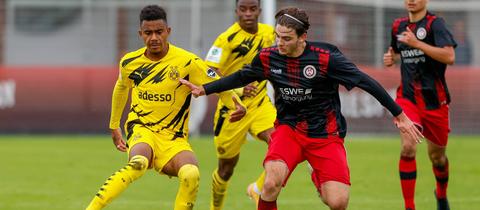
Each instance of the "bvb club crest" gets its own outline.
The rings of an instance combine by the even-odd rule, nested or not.
[[[168,74],[169,78],[172,80],[178,80],[179,76],[179,74],[178,67],[176,66],[171,66],[169,71]]]

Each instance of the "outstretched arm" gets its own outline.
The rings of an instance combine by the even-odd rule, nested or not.
[[[418,143],[421,143],[421,139],[424,137],[414,124],[404,113],[398,104],[396,104],[392,98],[388,94],[384,88],[376,81],[364,73],[360,72],[363,76],[357,86],[362,89],[369,93],[379,101],[383,106],[389,110],[394,117],[394,123],[402,133],[406,133],[408,135]]]

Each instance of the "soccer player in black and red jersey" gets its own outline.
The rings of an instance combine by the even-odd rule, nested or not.
[[[277,46],[270,48],[264,48],[253,60],[250,66],[215,82],[206,84],[202,86],[196,86],[184,80],[180,82],[190,87],[194,96],[214,93],[243,86],[255,81],[270,80],[275,90],[275,103],[277,111],[277,118],[268,151],[264,161],[266,176],[258,205],[258,210],[277,210],[276,200],[282,188],[286,183],[289,176],[298,164],[307,160],[313,169],[312,179],[324,203],[332,209],[339,210],[346,209],[349,197],[350,177],[344,145],[344,138],[346,134],[346,122],[341,112],[338,85],[343,85],[349,90],[355,87],[359,87],[372,95],[395,116],[394,122],[401,131],[408,135],[413,142],[419,141],[422,137],[420,132],[382,87],[374,80],[362,72],[341,53],[335,46],[326,43],[306,41],[309,24],[308,17],[304,10],[296,8],[285,8],[276,14],[276,25],[275,30]]]
[[[448,210],[449,206],[446,194],[449,174],[446,152],[449,130],[449,107],[450,97],[445,78],[446,66],[454,63],[456,42],[446,27],[443,19],[427,11],[427,0],[405,0],[405,6],[408,11],[408,17],[396,19],[393,23],[391,37],[391,45],[388,52],[384,54],[384,65],[393,66],[396,60],[401,58],[401,84],[397,91],[396,101],[402,108],[407,116],[417,125],[428,140],[428,154],[433,166],[433,171],[436,178],[436,189],[434,193],[437,200],[437,206],[439,210]],[[399,167],[402,191],[406,209],[415,210],[414,196],[416,177],[416,144],[411,142],[410,136],[400,133],[402,145]]]

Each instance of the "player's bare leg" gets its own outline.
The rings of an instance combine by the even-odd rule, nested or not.
[[[176,197],[174,210],[192,210],[196,200],[198,190],[199,182],[199,175],[198,162],[193,152],[189,151],[182,151],[176,155],[166,164],[162,170],[162,172],[170,176],[177,176],[179,180],[179,189]]]
[[[416,155],[417,145],[415,141],[409,140],[410,136],[405,133],[400,132],[401,142],[401,155],[399,163],[399,169],[401,185],[403,198],[404,199],[405,209],[410,210],[415,210],[415,204],[414,199],[416,179],[417,170],[416,169],[416,161],[415,159]]]
[[[428,151],[429,157],[432,163],[433,170],[436,180],[436,187],[434,193],[435,197],[437,200],[437,210],[449,210],[449,203],[447,197],[447,191],[449,175],[449,168],[448,159],[446,155],[446,148],[435,144],[427,140],[428,144]]]
[[[259,198],[262,190],[265,178],[265,171],[263,171],[256,181],[250,184],[247,188],[247,195],[254,201],[257,206],[258,204]],[[268,144],[270,141],[272,132],[274,131],[274,128],[270,128],[258,134],[257,137]]]
[[[346,184],[340,182],[334,181],[327,181],[320,186],[321,193],[320,193],[322,201],[332,210],[343,210],[347,209],[349,198],[349,192],[350,186]]]
[[[279,194],[282,188],[284,182],[288,175],[289,169],[285,162],[278,160],[273,160],[266,162],[264,166],[266,174],[264,184],[258,205],[258,210],[275,210],[277,209],[276,205],[276,201]]]

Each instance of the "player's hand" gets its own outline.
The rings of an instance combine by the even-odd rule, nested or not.
[[[392,47],[389,47],[388,51],[385,53],[383,57],[383,61],[385,66],[389,67],[395,64],[395,52],[394,52]]]
[[[397,39],[398,41],[407,45],[414,48],[417,48],[417,44],[419,41],[415,35],[409,27],[406,27],[406,31],[402,32],[401,35],[397,36],[398,37]]]
[[[411,120],[402,112],[401,114],[394,118],[394,122],[402,134],[406,134],[408,136],[417,143],[421,143],[424,137],[422,134]]]
[[[247,85],[243,88],[243,93],[242,95],[246,97],[253,97],[257,95],[257,87],[253,84],[255,83],[251,83]]]
[[[123,138],[121,129],[119,128],[111,130],[111,134],[113,142],[114,146],[115,144],[116,149],[122,152],[126,152],[127,150],[127,148],[125,142]]]
[[[203,87],[204,86],[197,86],[190,82],[184,79],[181,78],[179,79],[180,83],[181,83],[186,86],[190,89],[192,94],[195,98],[199,96],[205,95],[205,91]]]
[[[234,122],[238,121],[243,118],[246,114],[246,108],[238,102],[236,97],[232,97],[233,100],[235,104],[236,108],[236,110],[230,114],[230,118],[229,120],[230,122]]]

